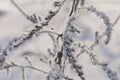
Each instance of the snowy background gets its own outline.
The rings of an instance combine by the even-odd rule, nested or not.
[[[14,37],[16,36],[20,36],[23,32],[27,30],[34,25],[26,19],[16,8],[10,1],[11,0],[0,0],[0,48],[4,46],[10,40]],[[46,71],[49,71],[50,69],[48,65],[44,64],[39,60],[41,56],[41,55],[46,56],[47,56],[47,49],[52,47],[52,42],[49,37],[45,34],[44,34],[39,37],[37,37],[29,41],[24,44],[19,48],[15,50],[13,50],[7,58],[8,61],[12,61],[17,63],[20,64],[28,64],[25,60],[24,58],[25,54],[29,54],[28,56],[35,66]],[[101,45],[97,46],[94,50],[99,60],[102,61],[109,62],[110,66],[113,70],[117,71],[120,77],[120,28],[120,20],[114,27],[113,29],[112,38],[109,44],[106,46],[101,43]],[[94,39],[94,35],[95,31],[99,31],[103,32],[105,26],[102,21],[93,14],[86,11],[79,11],[80,15],[79,14],[78,20],[80,27],[83,31],[82,35],[80,37],[81,41],[82,41],[86,44],[87,44],[91,43]],[[40,16],[44,17],[47,13],[52,7],[52,4],[53,0],[15,0],[17,3],[27,14],[31,15],[35,13]],[[94,5],[99,10],[105,12],[110,18],[112,23],[114,21],[120,13],[120,0],[91,0],[91,1],[86,3]],[[91,61],[90,63],[89,58],[87,55],[81,55],[80,58],[80,63],[84,65],[84,69],[87,80],[108,80],[108,79],[104,73],[98,67],[91,65]],[[66,13],[70,12],[69,11],[69,3],[66,3],[65,5],[55,18],[51,21],[49,26],[47,27],[49,28],[53,28],[60,33],[62,32],[65,26],[66,17]],[[0,80],[22,80],[21,74],[22,74],[21,70],[18,68],[12,68],[11,70],[10,68],[10,73],[8,77],[6,70],[4,70],[0,71]],[[32,70],[26,70],[26,79],[29,80],[44,80],[46,75],[43,74],[43,73]],[[85,0],[88,1],[90,1],[89,0]],[[72,73],[69,74],[72,75]]]

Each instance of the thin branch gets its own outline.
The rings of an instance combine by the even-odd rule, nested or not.
[[[33,66],[32,62],[30,61],[28,57],[25,57],[26,61],[32,66]]]
[[[24,66],[16,64],[12,62],[11,64],[6,63],[6,66],[5,64],[4,69],[12,68],[13,67],[17,67],[23,69],[24,68],[28,68],[41,72],[45,74],[49,73],[47,72],[42,70],[32,66]]]
[[[24,67],[20,69],[22,69],[22,76],[23,80],[25,80],[25,68]]]
[[[74,10],[75,0],[73,0],[72,8],[70,13],[69,16],[71,16]]]
[[[35,35],[38,35],[42,33],[48,33],[49,35],[49,33],[57,35],[61,35],[60,34],[54,31],[43,30],[45,31],[40,31]]]
[[[25,17],[29,17],[28,14],[25,13],[17,4],[14,0],[11,0],[11,1],[15,6]]]
[[[79,2],[79,0],[76,0],[75,8],[74,11],[76,12]]]
[[[5,47],[3,47],[3,49],[1,49],[1,53],[5,54],[7,56],[7,54],[9,51],[12,51],[13,49],[17,48],[28,40],[30,40],[37,32],[40,31],[43,27],[47,26],[48,24],[51,20],[59,11],[64,3],[65,3],[66,0],[64,0],[61,2],[61,6],[59,6],[59,8],[57,9],[57,11],[50,13],[49,17],[51,15],[51,18],[47,20],[47,22],[43,23],[39,26],[37,25],[33,29],[26,33],[26,34],[21,35],[20,37],[15,37],[14,39],[10,40],[10,42]],[[52,15],[51,14],[52,14]]]
[[[120,14],[116,19],[112,25],[112,27],[116,25],[115,24],[119,21],[120,17]]]

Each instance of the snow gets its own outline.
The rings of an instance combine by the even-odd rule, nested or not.
[[[10,44],[7,42],[11,40],[14,42],[16,36],[18,36],[18,37],[23,33],[30,28],[32,28],[33,24],[24,17],[10,1],[11,0],[0,0],[0,51],[6,44]],[[10,54],[7,58],[7,61],[13,61],[19,64],[28,64],[25,60],[23,56],[22,57],[20,56],[26,52],[24,51],[31,51],[34,56],[29,55],[30,59],[33,63],[36,66],[46,71],[51,71],[50,67],[48,67],[48,65],[41,62],[39,60],[40,57],[48,57],[47,50],[49,48],[53,48],[51,39],[45,34],[44,34],[39,37],[36,37],[31,40],[27,42],[17,49],[16,49],[9,53]],[[113,28],[112,35],[111,39],[108,45],[106,47],[101,41],[100,46],[96,47],[94,51],[100,61],[104,61],[109,63],[111,68],[117,72],[120,78],[120,35],[119,37],[120,31],[120,20]],[[95,32],[100,30],[99,34],[100,33],[101,33],[105,30],[103,22],[94,16],[93,13],[88,13],[89,12],[82,10],[86,13],[80,13],[81,11],[78,12],[81,14],[78,16],[78,20],[76,24],[78,23],[82,26],[78,26],[81,28],[82,32],[79,38],[82,41],[89,46],[89,44],[91,44],[94,39],[93,37]],[[53,0],[15,0],[27,14],[31,15],[35,13],[43,18],[52,7],[52,4]],[[120,13],[120,1],[118,0],[93,0],[95,1],[90,1],[87,3],[94,5],[99,10],[105,13],[110,17],[111,23],[115,20]],[[85,73],[87,80],[99,80],[108,80],[107,75],[98,68],[100,67],[91,65],[91,63],[88,56],[83,54],[82,53],[79,60],[81,62],[79,63],[85,65],[82,67],[86,67],[82,70],[84,71],[85,69]],[[64,29],[66,21],[66,14],[64,13],[68,12],[69,8],[68,7],[69,5],[62,7],[65,9],[62,9],[58,15],[50,22],[50,26],[46,27],[47,28],[51,28],[51,25],[57,32],[57,29],[60,34]],[[21,69],[12,68],[12,70],[10,70],[10,74],[8,77],[6,70],[4,70],[0,71],[0,80],[21,80]],[[26,72],[27,80],[45,80],[46,75],[40,72],[35,71],[27,69]],[[104,24],[105,22],[107,26],[107,17],[104,20]],[[103,19],[104,15],[104,14],[100,15]],[[3,59],[3,55],[2,58],[0,55],[0,60]],[[8,48],[12,48],[14,47],[8,46]],[[92,9],[93,12],[97,9]],[[111,80],[114,78],[112,77],[111,76]],[[112,73],[109,75],[113,75]],[[113,74],[116,75],[116,73]],[[75,76],[74,73],[73,76]],[[1,62],[0,65],[1,67]]]

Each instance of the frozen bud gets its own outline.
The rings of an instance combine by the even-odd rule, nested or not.
[[[51,14],[55,13],[54,12],[50,10],[49,13]]]
[[[108,70],[106,70],[108,74],[111,74],[112,72],[112,70],[108,68],[106,69]]]
[[[114,72],[113,70],[112,75],[113,76],[117,76],[117,72]]]
[[[108,63],[103,63],[100,65],[104,66],[108,66]]]
[[[98,11],[96,11],[96,15],[99,16],[100,14],[100,12]]]
[[[101,12],[100,15],[100,17],[104,19],[105,17],[106,19],[106,17],[105,13]]]
[[[91,5],[90,11],[92,12],[96,12],[96,8],[95,8],[92,6]]]
[[[103,71],[107,71],[107,67],[105,66],[102,67]]]
[[[105,44],[107,45],[109,43],[110,39],[111,38],[107,36],[107,37],[104,41]]]
[[[61,5],[60,1],[55,1],[54,4],[55,7],[60,6],[61,6]]]

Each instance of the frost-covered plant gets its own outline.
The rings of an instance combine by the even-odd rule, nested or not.
[[[44,22],[42,22],[41,17],[34,14],[31,16],[30,16],[23,11],[16,3],[15,1],[11,0],[11,1],[16,7],[28,20],[32,22],[35,26],[33,26],[31,30],[28,31],[23,33],[21,36],[13,38],[13,39],[9,41],[6,45],[1,48],[0,55],[0,69],[6,69],[8,72],[10,68],[15,67],[21,68],[23,73],[23,80],[25,80],[25,69],[28,68],[42,72],[45,74],[46,74],[46,80],[75,80],[77,79],[73,76],[72,78],[70,75],[67,75],[67,71],[66,71],[69,65],[70,70],[74,72],[72,73],[76,73],[79,78],[79,80],[87,80],[84,74],[84,68],[80,63],[78,60],[78,59],[82,52],[83,53],[87,53],[89,56],[92,64],[101,67],[102,70],[107,73],[109,80],[119,80],[118,74],[110,68],[108,63],[100,62],[99,59],[96,58],[96,55],[94,51],[94,47],[97,45],[99,45],[100,39],[104,37],[105,36],[106,38],[104,42],[106,44],[108,44],[110,42],[112,31],[112,27],[116,24],[120,17],[120,16],[118,17],[114,23],[111,23],[109,18],[106,14],[102,12],[97,10],[96,8],[91,5],[86,5],[85,0],[70,0],[72,3],[70,12],[67,18],[68,20],[66,23],[65,29],[64,30],[61,34],[54,31],[55,30],[44,29],[44,27],[48,26],[53,17],[57,15],[57,14],[60,10],[64,4],[64,3],[68,1],[69,0],[58,0],[54,1],[54,9],[49,11],[47,16],[43,19],[45,19]],[[51,67],[51,70],[46,72],[46,71],[40,69],[35,67],[29,59],[28,57],[25,58],[29,65],[20,65],[13,62],[8,63],[6,60],[8,55],[10,54],[10,51],[14,50],[26,42],[31,39],[39,36],[44,33],[47,33],[50,37],[54,43],[54,50],[48,49],[49,56],[53,58],[51,59],[42,59],[42,58],[39,60],[47,64]],[[102,35],[98,34],[101,32],[96,31],[95,35],[95,39],[94,43],[89,46],[86,45],[77,37],[81,36],[82,31],[79,27],[79,26],[74,23],[77,21],[77,15],[79,15],[77,11],[80,9],[84,9],[90,12],[96,13],[95,14],[96,16],[103,20],[103,22],[106,26],[106,28]],[[56,37],[53,35],[57,35],[57,37]]]

